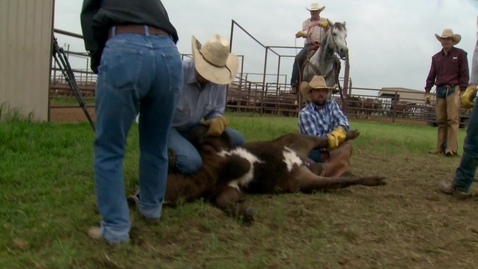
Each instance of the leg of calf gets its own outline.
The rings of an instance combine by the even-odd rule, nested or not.
[[[254,215],[255,211],[253,207],[249,207],[245,202],[245,195],[243,191],[229,186],[225,186],[221,193],[216,197],[216,206],[233,217],[242,217],[244,221],[249,222],[254,220]]]
[[[324,171],[324,175],[328,177],[338,177],[343,175],[347,171],[349,164],[350,158],[352,154],[353,150],[353,146],[348,142],[344,142],[344,143],[340,145],[337,149],[330,152],[330,156],[328,161],[323,164]]]
[[[327,178],[321,177],[316,175],[312,172],[305,166],[301,166],[293,177],[289,181],[285,189],[282,189],[288,192],[293,192],[300,191],[306,193],[310,193],[315,191],[331,189],[346,188],[353,185],[376,186],[385,185],[386,183],[382,180],[386,178],[380,176],[362,177],[343,177]]]

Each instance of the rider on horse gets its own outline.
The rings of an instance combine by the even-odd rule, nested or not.
[[[305,8],[310,11],[311,17],[305,20],[302,25],[302,31],[298,31],[296,34],[297,39],[301,37],[306,38],[304,46],[295,58],[293,66],[293,69],[290,83],[292,88],[291,93],[297,93],[298,83],[298,77],[301,72],[303,65],[305,59],[306,59],[308,52],[316,50],[320,47],[320,43],[323,38],[325,34],[329,29],[330,21],[326,18],[320,17],[320,13],[325,9],[325,6],[321,7],[318,2],[313,2],[310,6],[310,8]]]

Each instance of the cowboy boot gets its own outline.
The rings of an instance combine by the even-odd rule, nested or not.
[[[447,130],[446,126],[439,125],[441,126],[438,127],[437,138],[437,148],[434,150],[429,151],[430,154],[440,154],[445,153],[446,144]]]
[[[443,193],[452,195],[455,198],[459,200],[464,200],[470,198],[474,198],[475,195],[471,192],[466,192],[460,191],[454,188],[454,187],[451,183],[447,182],[440,182],[438,185],[438,189]]]
[[[298,86],[297,85],[298,83],[296,82],[292,85],[290,93],[293,94],[297,94],[297,90]]]

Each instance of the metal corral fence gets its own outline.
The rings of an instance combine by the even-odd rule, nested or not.
[[[377,89],[352,87],[352,79],[347,76],[339,78],[341,85],[344,85],[344,103],[338,93],[332,96],[341,106],[346,115],[350,118],[403,123],[436,125],[435,106],[434,96],[432,93],[432,103],[428,105],[423,102],[423,91],[418,91],[400,88],[387,88]],[[241,60],[241,69],[235,79],[229,86],[227,92],[226,111],[256,113],[260,115],[270,115],[290,117],[297,117],[299,109],[296,95],[290,93],[290,87],[288,83],[288,75],[280,73],[280,68],[277,69],[277,73],[248,73],[243,70],[245,56],[237,55]],[[84,68],[78,69],[73,69],[82,96],[86,100],[95,98],[96,75],[89,68],[89,58],[86,52],[64,51],[69,59],[81,59],[84,63]],[[54,60],[51,70],[51,79],[50,98],[63,99],[75,98]],[[471,110],[461,109],[461,128],[466,126]],[[53,33],[81,39],[81,35],[60,30],[55,28]],[[267,77],[272,77],[274,82],[267,82]],[[182,57],[191,57],[191,54],[182,54]],[[266,51],[270,49],[265,45]],[[68,105],[73,107],[77,105]]]

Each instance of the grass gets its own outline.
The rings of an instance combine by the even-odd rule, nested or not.
[[[352,142],[356,149],[363,148],[362,154],[355,150],[351,163],[352,172],[359,175],[385,174],[389,185],[377,188],[355,187],[328,193],[248,196],[248,202],[257,209],[256,222],[250,226],[241,224],[217,209],[201,201],[173,208],[164,208],[161,223],[155,226],[144,223],[135,209],[130,211],[133,225],[131,242],[116,248],[88,238],[86,232],[90,226],[97,225],[100,219],[95,206],[93,163],[93,133],[87,121],[79,124],[37,123],[3,112],[4,121],[0,122],[0,195],[1,199],[0,262],[3,268],[361,268],[478,268],[478,258],[475,254],[478,244],[475,204],[471,201],[458,202],[435,191],[438,181],[450,179],[460,159],[429,155],[425,152],[435,146],[437,128],[383,123],[352,122],[352,128],[360,130],[361,136]],[[229,114],[231,125],[243,133],[248,141],[267,140],[298,129],[296,119],[247,117]],[[128,139],[124,165],[125,185],[128,195],[135,191],[139,157],[137,128],[134,124]],[[464,130],[460,130],[459,142],[464,140]],[[370,158],[366,153],[377,155],[382,159]],[[371,143],[387,141],[368,147]]]

